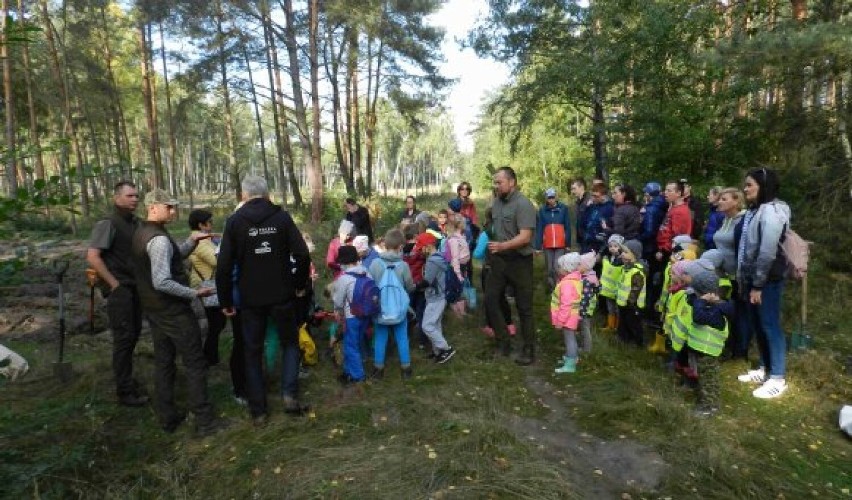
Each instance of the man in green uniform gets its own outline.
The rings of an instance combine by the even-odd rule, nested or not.
[[[112,365],[119,405],[138,407],[147,404],[149,399],[142,391],[138,383],[133,377],[133,355],[141,330],[141,308],[135,280],[131,251],[132,238],[139,222],[134,214],[139,200],[138,190],[132,182],[123,181],[115,184],[113,212],[106,218],[97,222],[93,228],[86,258],[88,263],[97,273],[100,279],[100,289],[107,302],[107,312],[113,339]]]
[[[507,286],[512,286],[515,292],[515,300],[520,322],[520,332],[523,344],[522,353],[514,361],[521,365],[531,365],[535,358],[535,332],[533,322],[533,248],[531,244],[536,225],[536,210],[530,201],[518,191],[516,174],[511,167],[502,167],[495,172],[493,179],[495,197],[492,207],[493,229],[493,237],[488,245],[488,250],[491,255],[491,271],[485,285],[485,296],[490,323],[493,327],[498,344],[503,355],[509,355],[511,347],[506,324],[499,305],[500,299],[506,292]]]

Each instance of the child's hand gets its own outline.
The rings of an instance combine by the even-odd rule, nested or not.
[[[708,302],[712,303],[716,303],[720,301],[720,297],[717,294],[713,293],[709,293],[702,295],[700,298]]]

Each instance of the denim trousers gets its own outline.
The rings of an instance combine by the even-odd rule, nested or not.
[[[361,381],[365,379],[365,375],[361,353],[362,341],[364,339],[366,330],[370,320],[366,318],[348,317],[346,320],[346,329],[343,338],[343,372],[356,381]]]
[[[768,282],[762,287],[761,304],[752,304],[748,302],[746,306],[746,312],[751,330],[756,335],[760,349],[761,366],[765,368],[771,378],[784,378],[786,371],[786,340],[780,324],[781,301],[784,285],[784,280],[772,282]],[[746,298],[748,297],[751,290],[749,289]]]

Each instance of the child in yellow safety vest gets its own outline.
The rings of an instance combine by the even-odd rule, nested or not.
[[[616,330],[618,325],[618,313],[616,297],[620,280],[622,275],[623,265],[620,255],[621,253],[621,247],[625,240],[621,235],[613,234],[608,238],[608,255],[602,255],[601,286],[600,295],[605,303],[607,315],[606,330]]]
[[[677,351],[686,351],[689,367],[697,374],[697,404],[693,414],[699,417],[709,417],[718,412],[720,404],[720,369],[719,358],[728,334],[728,317],[734,312],[731,303],[719,298],[719,279],[711,262],[704,260],[697,260],[688,264],[685,271],[691,286],[685,300],[681,302],[672,326],[672,347]]]
[[[617,331],[620,340],[626,343],[630,342],[640,346],[644,345],[644,334],[642,320],[642,314],[645,307],[646,291],[646,268],[639,260],[642,254],[642,244],[637,240],[629,240],[621,245],[621,259],[623,263],[623,270],[616,297],[619,318]]]
[[[562,331],[565,344],[565,353],[560,366],[556,368],[555,373],[575,373],[578,354],[578,347],[576,335],[580,320],[579,308],[582,297],[582,274],[578,269],[581,263],[581,256],[573,251],[558,258],[556,264],[556,270],[559,276],[559,280],[552,293],[550,309],[552,326]]]
[[[667,343],[665,325],[668,305],[671,301],[671,297],[672,289],[680,289],[684,285],[676,286],[673,283],[673,269],[676,263],[682,261],[689,261],[697,259],[697,248],[694,244],[690,236],[686,235],[675,236],[670,260],[665,269],[663,275],[663,282],[662,289],[657,302],[654,306],[657,312],[659,312],[663,329],[656,332],[654,341],[647,351],[656,354],[665,354]],[[671,358],[670,363],[675,360]]]

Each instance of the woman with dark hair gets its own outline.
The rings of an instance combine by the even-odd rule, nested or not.
[[[472,192],[472,188],[470,182],[464,181],[457,186],[457,196],[462,202],[462,206],[460,212],[461,215],[469,219],[473,225],[479,226],[478,216],[475,205],[473,201],[470,197]]]
[[[766,399],[780,396],[787,388],[785,379],[786,347],[785,337],[780,325],[781,296],[783,291],[786,266],[786,260],[779,248],[791,216],[788,205],[777,198],[779,182],[776,172],[765,167],[748,171],[743,189],[748,208],[744,217],[737,259],[737,278],[742,296],[746,302],[746,313],[752,332],[756,334],[761,355],[759,368],[737,377],[742,382],[763,383],[752,393],[755,397]]]
[[[197,289],[204,280],[215,279],[218,247],[209,238],[199,240],[196,249],[190,254],[189,259],[191,265],[190,280],[190,286]],[[214,307],[205,307],[205,313],[208,323],[208,335],[203,341],[203,351],[209,366],[216,366],[219,362],[219,352],[218,347],[220,335],[226,325],[226,318],[219,306]],[[213,226],[213,214],[207,210],[195,209],[188,215],[188,223],[193,234],[208,234],[212,232]]]
[[[610,227],[605,220],[602,223],[602,227],[607,236],[614,234],[620,235],[624,237],[625,241],[638,238],[641,232],[641,224],[640,209],[637,204],[636,192],[633,186],[617,184],[612,191],[612,196],[615,206],[612,218],[612,226]]]
[[[402,224],[405,225],[412,224],[421,211],[417,209],[415,196],[408,195],[405,200],[405,209],[401,212],[400,219]]]

